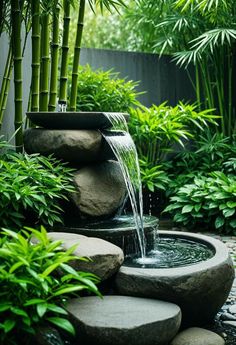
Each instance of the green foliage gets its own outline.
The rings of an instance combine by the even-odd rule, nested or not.
[[[33,222],[52,225],[58,222],[62,222],[62,210],[60,206],[60,201],[67,198],[67,193],[74,191],[72,180],[72,170],[62,163],[51,157],[47,158],[36,154],[32,155],[23,154],[12,151],[7,151],[4,153],[0,154],[0,227],[11,227],[16,229],[22,226],[31,217]]]
[[[219,231],[236,234],[236,179],[235,175],[226,175],[220,171],[215,171],[205,176],[200,174],[196,177],[194,179],[191,184],[186,184],[179,188],[175,196],[172,196],[170,205],[166,207],[165,212],[168,212],[173,215],[174,221],[188,227],[197,227],[201,229],[204,227],[208,229],[216,229]]]
[[[144,187],[152,191],[156,188],[166,189],[168,182],[168,178],[166,175],[166,162],[163,166],[163,162],[167,160],[168,155],[176,150],[176,145],[183,147],[188,139],[194,139],[195,133],[208,125],[208,123],[214,123],[215,116],[212,114],[212,110],[205,110],[201,112],[197,112],[196,105],[184,104],[180,102],[176,107],[169,106],[165,103],[158,106],[153,105],[150,109],[142,106],[136,109],[130,109],[131,118],[129,122],[129,126],[130,132],[135,142],[141,162],[141,174]]]
[[[166,170],[167,170],[166,166],[167,164],[158,165],[154,166],[151,166],[150,163],[144,160],[140,159],[139,161],[141,178],[143,188],[153,192],[156,190],[167,190],[169,185],[171,181],[168,175]]]
[[[73,255],[76,245],[63,252],[61,240],[52,242],[49,238],[45,229],[42,226],[40,231],[28,228],[23,229],[19,234],[9,230],[2,230],[3,237],[0,240],[0,282],[1,286],[0,297],[0,342],[2,345],[19,344],[31,344],[32,340],[31,336],[35,334],[39,326],[43,326],[47,324],[52,324],[73,334],[75,332],[73,326],[67,318],[67,313],[64,308],[65,302],[69,297],[77,295],[83,290],[87,290],[100,296],[100,294],[95,284],[98,282],[98,278],[92,274],[83,272],[76,272],[68,263],[72,260],[86,260]]]
[[[79,75],[77,102],[77,111],[93,111],[116,112],[128,112],[131,106],[138,104],[137,98],[138,94],[136,90],[138,83],[119,78],[117,73],[111,71],[103,71],[101,70],[93,71],[89,65],[80,68]]]

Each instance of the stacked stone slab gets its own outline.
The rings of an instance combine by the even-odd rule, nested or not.
[[[71,198],[78,211],[78,215],[82,218],[112,216],[123,203],[126,193],[126,188],[119,164],[115,161],[111,150],[99,130],[89,129],[58,129],[32,128],[25,131],[24,136],[24,143],[25,151],[30,154],[37,153],[47,156],[52,154],[57,158],[67,162],[72,167],[77,169],[74,175],[74,180],[76,191]]]

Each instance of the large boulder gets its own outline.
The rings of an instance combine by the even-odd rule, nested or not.
[[[119,296],[105,296],[102,300],[97,297],[86,297],[70,300],[66,308],[72,316],[72,321],[78,331],[77,336],[78,344],[101,345],[167,345],[177,333],[181,322],[181,313],[180,309],[177,305],[161,301],[151,299]]]
[[[73,246],[73,245],[78,244],[78,248],[74,251],[74,255],[81,257],[86,257],[90,259],[89,261],[85,261],[77,260],[70,262],[70,265],[77,270],[80,270],[90,272],[96,274],[101,280],[105,280],[113,275],[117,272],[124,260],[124,255],[122,250],[118,247],[104,240],[97,238],[88,237],[71,233],[53,232],[48,234],[52,240],[59,240],[63,241],[63,246],[66,250]]]
[[[170,345],[225,345],[225,343],[224,339],[217,334],[211,331],[205,329],[194,327],[192,327],[181,332],[174,338]]]
[[[43,155],[48,155],[53,154],[58,158],[70,162],[80,164],[102,161],[114,157],[111,150],[99,131],[95,130],[53,130],[38,128],[32,128],[34,129],[29,129],[24,132],[24,146],[27,153],[39,153]]]
[[[75,186],[77,191],[71,195],[74,202],[78,208],[82,217],[97,217],[113,215],[123,203],[127,192],[123,176],[118,162],[112,161],[108,161],[103,163],[88,166],[81,169],[75,173],[74,178]]]

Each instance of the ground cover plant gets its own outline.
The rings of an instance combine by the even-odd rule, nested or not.
[[[0,343],[3,345],[25,345],[32,344],[35,340],[33,337],[41,327],[48,325],[52,325],[58,329],[62,329],[74,335],[75,331],[73,326],[69,320],[65,308],[65,302],[70,297],[77,296],[83,289],[101,296],[95,284],[100,280],[94,275],[86,272],[76,271],[67,264],[72,260],[87,260],[73,255],[76,245],[63,252],[61,241],[51,241],[49,238],[45,229],[42,226],[40,230],[25,228],[17,233],[10,230],[2,230],[0,241],[0,282],[1,286],[0,297]]]
[[[229,137],[225,137],[221,134],[207,132],[204,138],[203,134],[193,145],[190,150],[184,151],[176,156],[172,162],[172,166],[167,173],[170,180],[167,196],[170,197],[170,203],[164,211],[169,213],[177,224],[193,228],[210,229],[228,233],[236,234],[236,193],[235,189],[236,183],[236,165],[235,163],[236,149],[235,143]]]
[[[63,211],[60,205],[60,201],[67,199],[68,193],[74,191],[72,179],[72,174],[73,170],[52,157],[44,157],[37,154],[31,155],[20,153],[10,150],[6,146],[6,142],[1,142],[2,146],[2,152],[0,149],[0,228],[5,227],[17,229],[26,224],[48,224],[51,226],[56,223],[62,222]]]

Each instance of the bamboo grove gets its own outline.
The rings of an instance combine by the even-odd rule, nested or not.
[[[124,6],[123,0],[5,0],[0,0],[0,36],[4,33],[8,35],[9,39],[9,51],[6,59],[3,77],[1,82],[0,95],[0,130],[2,125],[7,102],[11,78],[14,74],[14,97],[15,111],[14,115],[15,137],[16,146],[18,150],[22,150],[22,134],[25,117],[23,111],[23,87],[24,83],[23,66],[22,62],[28,38],[31,36],[32,43],[31,80],[31,86],[29,91],[28,106],[28,110],[34,112],[42,111],[44,112],[57,110],[57,103],[67,104],[67,109],[74,112],[76,108],[78,75],[82,37],[84,24],[85,8],[86,4],[90,7],[93,12],[98,8],[102,11],[104,7],[110,11],[113,9],[118,10],[118,6]],[[77,11],[77,30],[73,49],[69,50],[70,18],[71,11]],[[73,66],[71,78],[71,87],[69,91],[68,83],[68,64],[69,56],[73,57]]]

